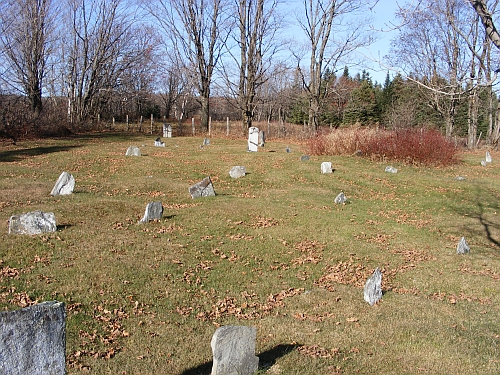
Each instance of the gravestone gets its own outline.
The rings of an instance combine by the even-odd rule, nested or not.
[[[484,160],[481,160],[481,164],[480,162],[481,166],[487,166],[487,164],[486,160],[482,159]]]
[[[253,152],[257,152],[258,150],[259,136],[259,129],[256,127],[250,127],[248,130],[249,133],[248,138],[248,151]]]
[[[259,145],[260,147],[264,147],[265,145],[265,132],[263,131],[259,131]]]
[[[490,163],[492,162],[492,158],[490,152],[488,151],[486,151],[485,161],[486,163]]]
[[[338,194],[334,201],[334,203],[339,204],[343,204],[347,203],[347,198],[346,198],[344,193],[342,192]]]
[[[379,301],[382,297],[382,273],[378,267],[368,279],[365,284],[364,291],[364,300],[372,306]]]
[[[139,222],[140,223],[145,223],[156,219],[160,220],[162,217],[163,213],[163,209],[162,202],[149,202],[146,207],[144,216],[143,217]]]
[[[466,177],[462,176],[457,176],[455,179],[455,180],[460,181],[465,181],[466,179]]]
[[[30,306],[16,311],[0,312],[0,374],[7,375],[62,375],[66,373],[65,366],[65,334],[66,330],[65,323],[66,316],[64,302],[50,301]]]
[[[66,172],[62,172],[52,190],[50,194],[54,196],[59,195],[68,195],[72,194],[75,184],[75,180],[74,178],[70,173]]]
[[[332,163],[330,162],[322,162],[321,165],[321,173],[324,174],[329,174],[333,173],[332,170]]]
[[[308,155],[303,155],[300,157],[300,161],[308,161],[310,160],[310,156]]]
[[[141,152],[139,148],[136,146],[130,146],[127,150],[125,155],[128,156],[141,156]]]
[[[211,144],[210,139],[206,138],[204,138],[203,145],[206,146],[204,145],[209,145]]]
[[[233,166],[229,172],[230,177],[234,178],[234,179],[238,178],[243,177],[246,175],[246,168],[243,166]]]
[[[461,255],[470,253],[470,248],[465,239],[465,237],[462,237],[459,242],[457,246],[457,254]]]
[[[9,233],[18,234],[24,234],[33,235],[50,232],[55,232],[57,229],[56,221],[54,213],[50,212],[43,212],[39,210],[30,212],[19,215],[14,215],[9,218]]]
[[[170,124],[163,124],[163,137],[166,138],[172,138],[172,125]]]
[[[391,166],[387,166],[385,169],[385,172],[390,173],[396,174],[398,171],[397,169]]]
[[[154,145],[156,147],[165,147],[165,143],[161,141],[160,137],[159,137],[155,140]]]
[[[197,183],[189,188],[189,192],[191,196],[193,199],[202,197],[215,196],[215,192],[210,177],[206,177],[201,181]]]
[[[287,152],[285,153],[290,153],[291,151],[291,149],[287,146],[285,150]]]
[[[211,375],[253,375],[258,369],[259,358],[255,355],[256,327],[236,326],[224,326],[217,329],[212,338],[211,345],[213,356],[213,363]]]

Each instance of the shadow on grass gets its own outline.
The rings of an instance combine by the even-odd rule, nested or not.
[[[280,344],[267,351],[258,354],[259,360],[259,370],[264,370],[268,369],[275,364],[276,360],[284,356],[290,352],[298,347],[298,345],[284,344]],[[213,362],[211,361],[202,364],[198,366],[184,371],[179,375],[210,375],[212,370]]]
[[[78,145],[72,145],[70,146],[51,146],[28,148],[15,150],[11,150],[5,151],[0,152],[0,162],[12,162],[21,160],[30,157],[59,152],[68,151],[74,148],[82,147]]]

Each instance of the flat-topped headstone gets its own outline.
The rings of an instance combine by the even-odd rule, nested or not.
[[[324,174],[331,174],[332,172],[332,163],[330,162],[322,162],[321,165],[321,173]]]
[[[379,268],[378,267],[368,279],[365,284],[364,291],[364,300],[372,306],[379,301],[382,297],[382,273]]]
[[[248,130],[248,151],[252,152],[256,152],[258,151],[259,137],[259,129],[256,127],[250,127]]]
[[[54,213],[37,210],[37,211],[30,212],[19,215],[14,215],[9,218],[9,233],[16,234],[24,234],[33,235],[50,232],[54,232],[57,230],[56,219]]]
[[[486,151],[485,159],[486,163],[490,163],[492,162],[492,158],[490,152],[488,151]]]
[[[238,326],[224,326],[217,329],[212,338],[211,345],[213,356],[213,363],[211,375],[253,375],[258,370],[259,358],[255,355],[256,327]]]
[[[54,196],[59,195],[68,195],[72,194],[75,184],[75,180],[74,178],[70,173],[66,172],[62,172],[52,190],[50,194]]]
[[[303,155],[300,157],[300,161],[308,161],[310,160],[310,156],[308,155]]]
[[[347,198],[346,198],[344,193],[342,192],[338,194],[334,201],[334,203],[339,204],[343,204],[347,203]]]
[[[140,223],[145,223],[149,221],[156,220],[160,220],[162,217],[163,213],[163,209],[162,202],[149,202],[146,207],[144,216],[143,217],[139,222]]]
[[[238,178],[243,177],[246,175],[246,168],[243,166],[233,166],[229,172],[230,177],[234,178],[234,179]]]
[[[215,196],[215,192],[210,177],[206,177],[201,181],[197,183],[189,188],[189,192],[191,196],[193,199],[202,197]]]
[[[467,242],[466,241],[465,237],[462,237],[459,242],[457,246],[457,254],[463,255],[461,254],[466,254],[470,253],[470,248]]]
[[[127,150],[125,155],[128,156],[141,156],[141,152],[139,148],[140,147],[134,146],[129,146],[129,148]]]
[[[154,145],[156,147],[165,147],[165,143],[161,141],[160,137],[159,137],[155,140]]]
[[[4,312],[0,312],[0,374],[9,375],[62,375],[66,374],[65,365],[65,335],[66,331],[65,322],[66,316],[64,302],[52,301],[30,306],[20,310]]]
[[[385,169],[385,172],[390,173],[396,174],[398,171],[397,169],[391,166],[387,166]]]

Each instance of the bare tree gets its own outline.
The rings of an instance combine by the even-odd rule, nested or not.
[[[42,110],[42,101],[43,81],[45,76],[48,57],[51,52],[51,34],[53,30],[53,17],[54,9],[51,0],[8,0],[0,5],[0,39],[1,49],[4,56],[2,63],[3,71],[1,77],[12,89],[22,91],[28,98],[34,115],[38,116]]]
[[[472,6],[480,18],[488,36],[497,48],[500,48],[500,35],[497,30],[494,23],[492,18],[492,14],[488,8],[486,0],[467,0]]]

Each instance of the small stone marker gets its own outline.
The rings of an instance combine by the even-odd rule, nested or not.
[[[382,273],[378,267],[377,267],[373,273],[368,279],[365,284],[364,291],[364,300],[372,306],[379,301],[382,297],[382,286],[381,288],[382,280]]]
[[[213,356],[213,363],[211,375],[253,375],[258,369],[259,358],[255,355],[256,327],[236,326],[224,326],[217,329],[212,338],[211,345]]]
[[[201,181],[194,185],[189,188],[189,192],[191,195],[193,199],[201,197],[215,196],[215,193],[210,177],[206,177]]]
[[[59,195],[68,195],[72,194],[75,184],[75,180],[73,176],[69,173],[67,172],[62,172],[57,181],[50,194],[54,196]]]
[[[162,217],[163,213],[163,209],[162,202],[149,202],[146,207],[144,216],[143,217],[139,222],[140,223],[145,223],[156,219],[160,220]]]
[[[385,169],[385,172],[390,173],[396,174],[398,171],[397,169],[391,166],[387,166]]]
[[[204,147],[205,145],[209,145],[211,144],[210,139],[206,138],[205,138],[203,142]]]
[[[339,204],[343,204],[347,203],[347,199],[344,194],[343,192],[342,192],[338,194],[334,201],[334,203]]]
[[[322,162],[321,165],[321,173],[324,174],[329,174],[333,173],[332,170],[332,163],[330,162]]]
[[[310,156],[308,155],[303,155],[300,157],[300,161],[308,161],[310,160]]]
[[[490,163],[492,162],[492,158],[491,155],[489,151],[486,151],[486,154],[485,159],[486,163]]]
[[[264,147],[265,145],[265,132],[263,131],[259,131],[259,145],[260,147]]]
[[[238,178],[243,177],[246,175],[246,168],[243,166],[233,166],[229,172],[230,177],[234,178],[234,179]]]
[[[65,321],[66,317],[64,302],[50,301],[30,306],[20,310],[4,312],[0,312],[0,374],[11,375],[62,375],[66,373],[65,366],[65,336],[66,332]]]
[[[130,146],[127,150],[125,155],[128,156],[141,156],[141,152],[139,148],[136,146]]]
[[[457,254],[461,255],[470,253],[470,248],[465,239],[465,237],[462,237],[459,242],[457,246]]]
[[[256,127],[250,127],[248,130],[249,133],[248,138],[248,151],[251,152],[257,152],[258,150],[259,136],[259,129]]]
[[[291,151],[291,149],[287,146],[285,150],[287,152],[285,153],[290,153]]]
[[[172,138],[172,125],[170,124],[163,124],[163,137],[166,138]]]
[[[481,160],[481,166],[484,166],[482,167],[487,166],[487,164],[486,160],[482,159],[484,160]]]
[[[50,232],[55,232],[57,229],[56,221],[54,213],[50,212],[43,212],[39,210],[30,212],[19,215],[14,215],[9,218],[9,233],[18,234],[24,234],[33,235]]]
[[[159,137],[155,140],[154,145],[156,147],[165,147],[165,143],[161,141],[160,137]]]
[[[466,180],[466,177],[460,176],[458,176],[454,179],[458,181],[462,181]]]

